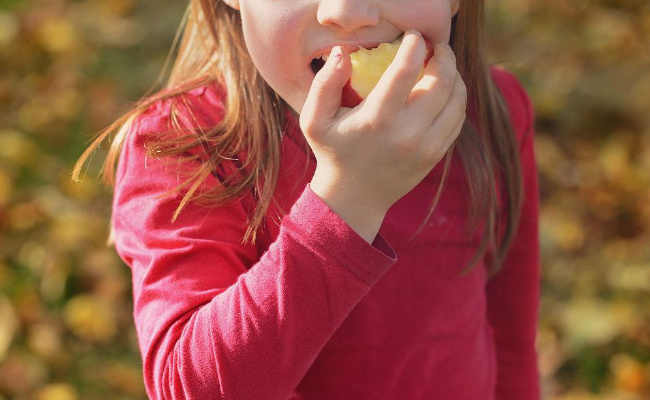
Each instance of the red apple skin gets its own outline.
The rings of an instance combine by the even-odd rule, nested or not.
[[[341,106],[351,108],[355,107],[361,103],[364,99],[352,88],[350,79],[348,80],[345,85],[342,91],[342,97]],[[427,53],[424,60],[423,65],[425,67],[434,54],[434,49],[432,45],[426,40],[426,45]]]
[[[345,85],[342,92],[342,97],[341,106],[344,107],[354,108],[364,100],[357,92],[357,91],[352,88],[350,79],[348,80]]]

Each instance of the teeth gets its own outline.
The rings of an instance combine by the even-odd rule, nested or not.
[[[328,60],[329,56],[329,54],[324,54],[322,57],[323,60],[326,61]]]

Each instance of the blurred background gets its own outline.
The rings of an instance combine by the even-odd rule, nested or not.
[[[145,399],[140,360],[133,325],[129,270],[106,244],[112,192],[95,178],[103,155],[100,151],[90,164],[82,184],[70,182],[71,168],[93,134],[112,122],[157,80],[187,2],[173,0],[0,0],[0,399],[72,400],[81,399]],[[538,346],[546,400],[650,399],[650,129],[650,3],[646,0],[519,0],[489,2],[489,38],[491,60],[513,71],[529,91],[537,111],[536,147],[541,185],[541,240],[544,276]]]

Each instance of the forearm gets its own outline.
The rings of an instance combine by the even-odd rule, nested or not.
[[[279,236],[260,260],[247,273],[240,275],[236,282],[200,307],[185,314],[183,321],[178,321],[161,334],[155,344],[145,349],[145,376],[150,396],[168,399],[192,398],[265,399],[285,399],[298,384],[322,348],[349,313],[393,262],[385,253],[391,251],[381,238],[378,244],[383,252],[368,245],[339,219],[333,224],[329,210],[297,207],[283,222]],[[359,245],[367,249],[359,253],[348,253]],[[302,214],[306,212],[311,215],[307,220]]]

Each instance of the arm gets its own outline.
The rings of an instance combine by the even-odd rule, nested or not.
[[[120,160],[114,203],[113,225],[118,253],[132,269],[135,321],[143,360],[144,376],[148,394],[153,399],[285,399],[298,384],[322,348],[347,315],[394,262],[394,253],[380,236],[371,245],[358,235],[307,188],[283,221],[278,238],[260,259],[256,247],[240,243],[245,230],[246,214],[240,201],[212,210],[189,204],[173,225],[170,221],[180,197],[159,198],[176,182],[175,166],[145,156],[140,130],[153,131],[166,124],[164,118],[150,117],[138,125],[126,144]],[[219,184],[214,179],[206,184]]]
[[[521,218],[516,237],[501,270],[487,285],[488,313],[493,329],[497,350],[498,372],[496,398],[500,400],[534,400],[540,398],[539,378],[535,345],[539,304],[540,280],[540,267],[538,233],[538,220],[539,208],[537,171],[535,161],[533,144],[533,110],[527,95],[518,83],[512,83],[513,77],[510,77],[510,88],[503,91],[506,98],[515,99],[518,109],[511,105],[511,112],[521,118],[515,118],[515,125],[521,144],[521,162],[524,187],[524,199]]]

